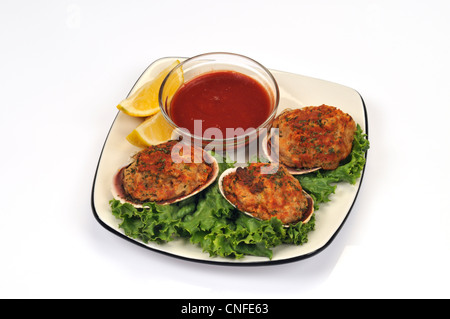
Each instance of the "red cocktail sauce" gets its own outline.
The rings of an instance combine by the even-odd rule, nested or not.
[[[272,99],[267,90],[258,82],[250,77],[240,73],[232,71],[217,71],[202,75],[187,82],[179,89],[172,99],[170,115],[175,124],[182,128],[188,129],[191,134],[195,134],[194,127],[194,120],[202,120],[202,135],[207,128],[219,128],[222,132],[223,137],[226,138],[226,128],[242,128],[245,130],[249,128],[257,128],[266,121],[272,110]]]

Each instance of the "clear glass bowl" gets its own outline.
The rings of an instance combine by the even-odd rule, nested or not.
[[[202,147],[208,150],[212,149],[230,152],[250,143],[256,139],[259,140],[259,136],[267,131],[271,126],[277,112],[279,101],[279,89],[275,79],[268,69],[259,63],[247,57],[241,55],[230,53],[219,52],[199,55],[185,60],[175,67],[166,77],[162,84],[159,94],[159,102],[161,111],[164,117],[174,130],[175,135],[180,136],[185,140]],[[183,70],[184,84],[197,77],[207,73],[219,71],[233,71],[241,73],[250,77],[259,82],[268,92],[271,102],[269,115],[265,121],[258,127],[253,130],[248,130],[242,135],[231,137],[227,137],[220,139],[209,139],[202,136],[198,136],[178,126],[171,118],[171,101],[177,90],[181,87],[179,79],[179,67]],[[236,118],[240,115],[236,113]]]

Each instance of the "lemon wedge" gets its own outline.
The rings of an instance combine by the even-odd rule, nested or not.
[[[156,145],[170,140],[172,135],[173,129],[170,125],[165,119],[162,113],[160,111],[154,115],[148,118],[129,134],[126,138],[131,144],[138,147],[143,148],[147,147],[151,145]]]
[[[171,70],[181,62],[177,60],[167,67],[152,80],[147,82],[134,93],[125,99],[121,101],[117,108],[126,114],[136,117],[147,117],[157,113],[160,111],[158,97],[160,88],[164,79]],[[173,85],[177,89],[184,82],[183,71],[179,67],[177,81],[179,81],[179,85]]]

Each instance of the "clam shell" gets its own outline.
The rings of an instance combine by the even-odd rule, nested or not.
[[[307,199],[308,203],[308,211],[302,219],[295,223],[287,224],[283,224],[283,227],[287,228],[291,226],[291,225],[295,225],[299,222],[302,222],[304,224],[308,223],[312,216],[314,212],[314,203],[313,199],[308,193],[303,190],[302,190],[304,195]],[[224,177],[230,174],[235,173],[238,167],[233,167],[235,168],[230,168],[224,171],[220,176],[218,181],[219,189],[221,194],[233,207],[237,208],[235,204],[230,201],[226,196],[223,187],[223,181]],[[243,213],[253,218],[260,220],[262,220],[254,216],[249,212],[239,210]]]
[[[219,166],[217,161],[215,157],[206,152],[207,151],[202,150],[204,158],[208,164],[212,166],[212,171],[207,181],[201,186],[197,188],[189,194],[174,198],[162,201],[154,202],[157,204],[162,205],[166,205],[175,203],[181,201],[190,197],[200,192],[205,189],[209,186],[217,179],[219,172]],[[127,196],[126,195],[122,185],[122,173],[124,169],[130,165],[130,162],[118,170],[118,172],[114,175],[111,189],[113,197],[123,203],[128,203],[132,204],[136,208],[143,208],[144,206],[142,202],[134,201]]]
[[[269,153],[269,149],[271,145],[272,134],[269,134],[264,137],[262,144],[263,151],[268,160],[272,163],[279,163],[279,158],[274,157],[272,152]],[[321,167],[311,168],[295,168],[287,166],[282,163],[286,168],[289,173],[293,175],[300,175],[310,173],[321,169]]]

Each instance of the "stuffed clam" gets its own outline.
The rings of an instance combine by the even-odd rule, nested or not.
[[[285,227],[299,223],[307,223],[310,219],[314,211],[314,205],[312,197],[303,190],[298,180],[293,177],[282,164],[274,167],[266,163],[252,163],[245,167],[238,167],[225,170],[219,178],[219,187],[220,191],[227,201],[243,213],[260,220],[269,220],[274,217],[279,218]]]
[[[198,193],[206,188],[216,180],[219,170],[217,160],[208,153],[201,149],[183,145],[177,141],[169,141],[158,145],[151,146],[135,154],[132,158],[130,163],[120,169],[114,177],[112,191],[114,198],[123,202],[127,202],[138,208],[142,208],[144,203],[153,202],[160,204],[171,204],[185,199]]]
[[[336,169],[341,161],[348,157],[351,151],[356,128],[356,124],[352,117],[335,107],[326,105],[319,106],[310,106],[298,109],[288,109],[277,116],[273,123],[273,128],[279,128],[278,136],[269,136],[264,145],[267,157],[273,162],[279,162],[286,166],[289,172],[294,175],[308,173],[319,169],[330,170]],[[270,152],[274,143],[278,143],[278,159],[274,152]]]

